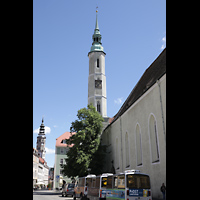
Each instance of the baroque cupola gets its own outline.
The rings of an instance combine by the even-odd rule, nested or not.
[[[39,133],[37,137],[36,150],[37,148],[40,157],[44,159],[45,159],[45,155],[46,151],[45,148],[46,140],[45,131],[44,120],[42,117],[42,122],[39,129]]]

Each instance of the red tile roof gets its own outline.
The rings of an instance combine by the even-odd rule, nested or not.
[[[75,134],[75,132],[69,133],[71,132],[66,132],[60,136],[56,139],[56,147],[67,147],[67,144],[62,143],[61,144],[62,140],[68,139],[72,136],[71,135]]]
[[[43,165],[44,163],[45,162],[43,158],[39,157],[39,160]]]
[[[114,117],[110,118],[109,119],[109,125],[114,119]]]

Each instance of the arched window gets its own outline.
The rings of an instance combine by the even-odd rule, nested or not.
[[[98,100],[97,105],[97,110],[100,114],[100,102]]]
[[[137,166],[143,165],[142,164],[142,149],[141,138],[141,134],[139,125],[137,123],[136,130],[136,144],[137,158]]]
[[[150,141],[151,149],[152,163],[158,162],[159,160],[159,154],[158,139],[157,127],[155,117],[152,115],[151,114],[149,121],[149,127]]]
[[[125,143],[126,157],[126,168],[130,167],[130,163],[129,150],[129,141],[128,134],[126,131],[125,138]]]
[[[119,152],[118,147],[119,149],[118,144],[118,138],[116,138],[116,143],[115,156],[116,164],[115,162],[116,170],[120,169],[119,168]]]

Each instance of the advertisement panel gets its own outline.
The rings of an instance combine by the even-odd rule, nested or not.
[[[147,197],[148,191],[149,190],[141,189],[131,189],[130,187],[129,192],[129,196],[138,197],[136,196]]]
[[[115,199],[124,199],[125,198],[125,194],[124,190],[117,189],[115,190],[107,189],[106,194],[106,198]]]

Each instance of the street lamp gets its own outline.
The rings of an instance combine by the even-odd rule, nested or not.
[[[89,168],[87,169],[88,173],[89,174],[90,174],[91,168]]]

